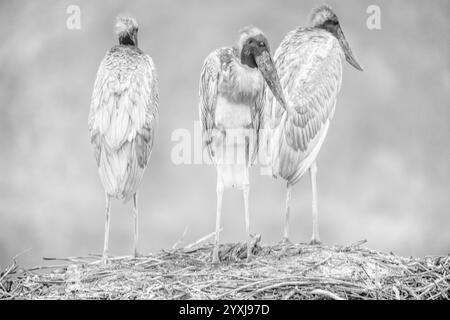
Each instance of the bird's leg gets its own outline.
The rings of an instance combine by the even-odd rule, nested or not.
[[[135,258],[139,255],[137,247],[138,247],[138,198],[137,191],[133,196],[133,206],[134,226],[134,258]]]
[[[313,231],[311,240],[310,244],[319,244],[321,243],[319,235],[318,216],[317,190],[316,179],[317,170],[317,166],[315,162],[311,165],[311,166],[309,170],[312,190],[312,202],[313,224]]]
[[[243,190],[244,203],[245,215],[245,222],[247,237],[247,260],[248,262],[251,258],[252,254],[251,245],[250,222],[249,201],[249,193],[250,187],[248,175],[248,167],[244,170],[246,171],[244,179]]]
[[[213,253],[212,263],[214,264],[218,264],[220,262],[219,257],[219,244],[220,222],[222,205],[222,201],[224,189],[224,185],[223,182],[222,177],[219,170],[218,169],[217,188],[216,187],[217,195],[217,203],[216,220],[215,241]]]
[[[245,135],[245,163],[243,181],[243,186],[242,184],[243,192],[244,203],[245,217],[245,222],[247,237],[247,261],[250,261],[252,257],[252,237],[250,231],[250,223],[249,200],[249,194],[250,186],[249,177],[250,155],[250,137]]]
[[[283,243],[287,244],[288,242],[289,244],[289,227],[290,209],[291,193],[292,189],[292,185],[289,183],[287,183],[286,202],[285,218],[284,231]]]
[[[106,193],[106,219],[105,223],[104,242],[103,254],[102,257],[104,262],[106,263],[108,256],[108,245],[109,241],[110,221],[110,214],[111,200],[110,196]]]

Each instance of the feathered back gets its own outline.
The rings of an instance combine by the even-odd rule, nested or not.
[[[128,15],[119,15],[116,20],[115,32],[119,39],[119,43],[125,45],[138,46],[138,39],[137,35],[138,31],[138,24],[136,20],[132,16]]]
[[[337,17],[336,15],[330,6],[326,4],[322,4],[311,11],[310,18],[309,18],[311,27],[315,27],[318,26],[322,24],[326,21],[329,20],[336,20],[337,22]]]
[[[135,18],[129,15],[120,15],[116,18],[115,31],[116,35],[120,37],[121,35],[130,34],[138,30],[138,24]]]
[[[275,129],[275,134],[269,138],[272,157],[272,163],[274,174],[281,176],[291,183],[295,183],[304,173],[315,158],[327,132],[329,123],[333,116],[336,103],[336,98],[341,86],[343,53],[337,40],[328,32],[312,28],[299,28],[290,32],[281,43],[275,54],[275,64],[279,73],[281,83],[287,102],[295,111],[289,117],[270,92],[266,93],[267,116],[270,120],[272,129]]]
[[[133,46],[117,45],[108,51],[98,70],[91,101],[91,106],[89,116],[89,128],[101,179],[107,193],[119,199],[127,200],[136,192],[144,171],[148,163],[153,146],[158,118],[158,78],[154,64],[150,56],[145,54],[139,49]]]

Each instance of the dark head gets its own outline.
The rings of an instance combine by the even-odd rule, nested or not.
[[[361,71],[363,70],[357,61],[353,54],[341,28],[338,18],[336,15],[328,5],[323,5],[313,10],[310,18],[312,27],[323,29],[329,32],[335,36],[338,40],[345,54],[346,59],[352,66]]]
[[[240,36],[238,44],[238,50],[241,61],[241,63],[251,68],[258,68],[275,97],[282,106],[286,109],[286,105],[283,93],[279,79],[271,54],[269,44],[267,38],[261,30],[251,25],[240,30]]]
[[[137,21],[133,18],[129,16],[118,16],[117,19],[115,28],[119,41],[120,45],[128,45],[137,47],[138,45],[137,32],[138,34],[138,26]]]

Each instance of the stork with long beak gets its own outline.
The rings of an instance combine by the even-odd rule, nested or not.
[[[363,70],[355,58],[341,28],[338,18],[329,6],[323,5],[313,11],[311,15],[311,27],[305,28],[300,27],[288,33],[276,51],[274,57],[286,101],[289,106],[287,110],[270,93],[266,93],[266,117],[270,126],[269,134],[265,135],[271,161],[272,172],[275,177],[281,177],[287,181],[287,189],[284,236],[287,241],[289,237],[289,221],[291,192],[293,185],[297,183],[308,170],[312,188],[312,199],[313,229],[311,243],[316,244],[320,243],[318,224],[318,214],[316,176],[317,171],[316,158],[327,134],[329,126],[334,114],[337,96],[341,86],[342,74],[342,64],[344,59],[359,71]]]
[[[148,163],[154,144],[156,127],[158,122],[158,79],[155,67],[151,57],[138,48],[138,43],[137,39],[138,27],[136,20],[130,17],[124,16],[117,19],[116,28],[119,44],[111,48],[106,54],[99,67],[92,96],[88,122],[90,134],[101,181],[105,190],[106,204],[106,218],[104,239],[103,260],[107,259],[108,255],[111,197],[127,202],[132,198],[133,202],[134,222],[134,256],[138,255],[138,214],[137,191]]]
[[[222,200],[224,189],[234,187],[243,190],[247,239],[247,259],[251,257],[250,239],[249,186],[249,167],[257,157],[259,144],[259,131],[262,126],[265,82],[281,105],[285,104],[280,83],[271,55],[268,40],[261,30],[255,27],[251,26],[241,29],[237,47],[224,47],[214,51],[205,59],[201,73],[199,93],[200,98],[199,111],[202,127],[204,145],[207,149],[210,158],[217,169],[217,202],[215,244],[213,255],[213,263],[219,263],[219,237]]]

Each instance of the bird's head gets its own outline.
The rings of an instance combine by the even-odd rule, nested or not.
[[[357,61],[353,54],[347,41],[341,28],[337,15],[333,11],[328,5],[321,5],[312,11],[310,19],[312,27],[317,28],[323,29],[329,32],[335,36],[338,40],[344,52],[347,62],[357,69],[363,71],[362,67],[360,65]]]
[[[238,51],[241,63],[251,68],[257,68],[261,73],[267,84],[278,101],[286,109],[286,104],[279,78],[272,58],[268,41],[263,32],[259,29],[253,26],[248,26],[241,29],[238,44]]]
[[[138,45],[137,32],[138,34],[138,26],[137,22],[133,17],[129,16],[122,15],[117,17],[116,21],[115,30],[118,37],[119,43],[122,45],[129,45],[137,47]]]

